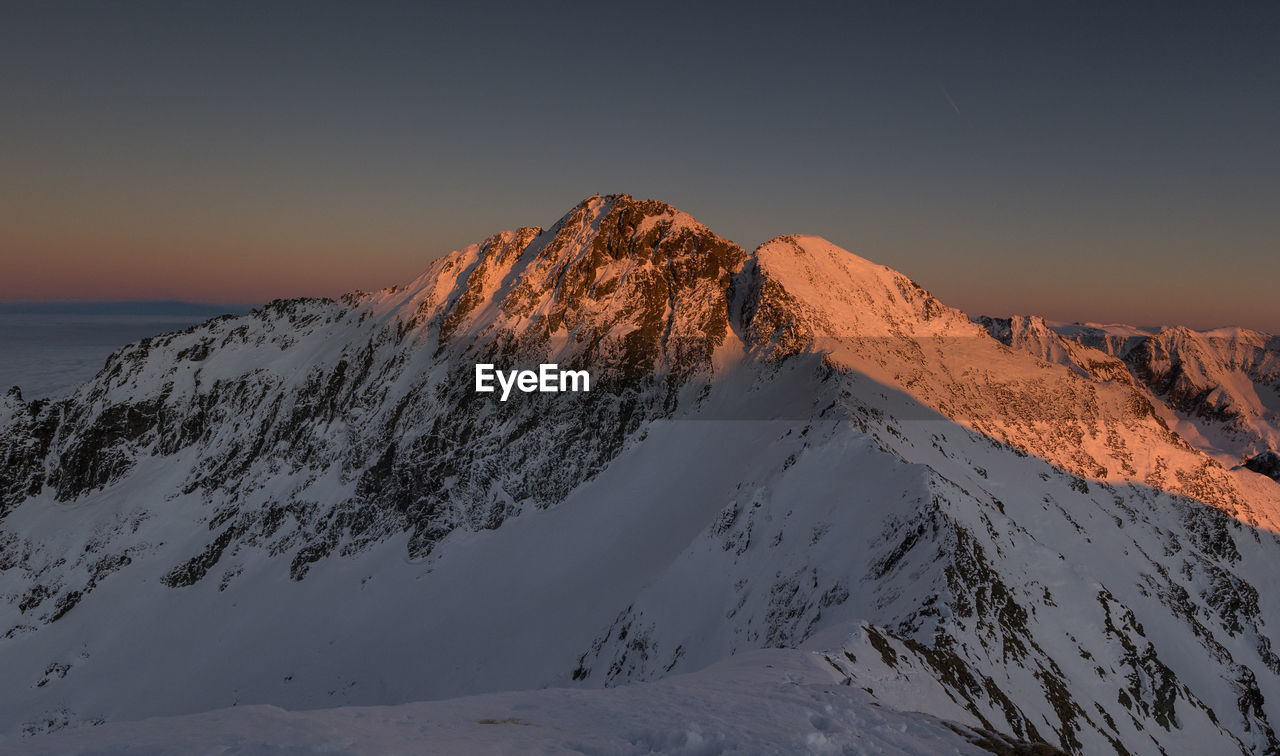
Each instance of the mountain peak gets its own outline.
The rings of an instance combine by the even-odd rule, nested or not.
[[[640,238],[657,227],[664,227],[668,234],[686,230],[697,234],[712,234],[708,228],[688,214],[665,202],[652,199],[636,200],[629,194],[590,195],[580,202],[549,229],[549,234],[558,235],[568,229],[589,229],[597,232],[609,230],[611,220],[615,220],[625,229],[633,229]]]
[[[757,248],[755,256],[759,270],[802,304],[806,314],[804,318],[817,336],[844,337],[975,335],[977,329],[964,314],[945,305],[914,281],[893,269],[874,263],[815,235],[788,235],[774,238]]]
[[[712,354],[739,325],[743,342],[775,356],[810,350],[825,338],[972,336],[982,333],[963,313],[946,306],[907,276],[852,253],[819,236],[798,234],[775,237],[750,254],[668,203],[619,193],[586,197],[545,231],[534,226],[501,233],[443,258],[395,300],[413,328],[424,324],[443,344],[512,344],[509,336],[520,334],[521,350],[571,362],[575,355],[626,354],[627,370],[687,371],[695,364],[708,365]]]
[[[532,227],[497,234],[436,261],[430,270],[406,289],[394,292],[382,307],[397,312],[410,329],[419,330],[440,349],[456,348],[478,352],[500,348],[509,360],[555,360],[567,364],[592,358],[608,373],[616,368],[627,374],[674,371],[680,374],[709,364],[710,355],[728,334],[727,293],[734,274],[740,270],[747,252],[668,203],[617,194],[586,197],[547,230]]]

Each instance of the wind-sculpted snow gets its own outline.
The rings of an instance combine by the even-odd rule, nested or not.
[[[1128,356],[1063,338],[1037,319],[973,322],[900,274],[809,236],[780,237],[749,254],[667,205],[618,196],[589,198],[549,229],[506,232],[441,259],[411,285],[331,300],[290,300],[120,349],[97,377],[64,401],[27,402],[13,392],[0,403],[0,653],[7,675],[0,687],[0,731],[34,734],[67,726],[266,703],[293,709],[383,705],[548,686],[606,687],[695,671],[755,648],[802,648],[869,702],[1076,753],[1274,751],[1280,667],[1268,630],[1280,623],[1271,577],[1280,552],[1280,484],[1247,468],[1231,469],[1170,428],[1164,395],[1131,370]],[[497,398],[473,391],[476,361],[514,368],[548,362],[592,372],[591,392]]]

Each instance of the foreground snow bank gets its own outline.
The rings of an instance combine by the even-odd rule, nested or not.
[[[272,706],[237,707],[184,716],[157,718],[69,730],[6,744],[15,753],[39,754],[272,753],[501,753],[672,754],[787,753],[982,754],[979,734],[928,715],[894,710],[877,704],[869,693],[851,686],[817,654],[792,650],[766,650],[739,655],[705,670],[660,681],[596,690],[551,689],[501,693],[383,707],[352,707],[292,712]]]

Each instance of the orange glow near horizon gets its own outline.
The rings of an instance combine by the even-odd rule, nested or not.
[[[404,283],[421,274],[441,250],[429,254],[413,248],[349,246],[341,242],[241,239],[226,243],[197,239],[102,239],[96,240],[64,239],[21,242],[22,255],[8,255],[0,282],[0,300],[181,300],[235,303],[256,303],[284,297],[309,296],[337,296],[356,289],[371,290]],[[6,239],[0,245],[9,249],[18,245]]]
[[[152,228],[148,234],[66,232],[44,238],[21,237],[10,230],[0,237],[0,249],[5,251],[4,275],[0,277],[0,301],[78,300],[181,300],[249,304],[296,296],[334,297],[358,289],[370,291],[408,282],[422,274],[436,257],[488,235],[408,243],[395,233],[362,240],[357,233],[332,233],[328,238],[252,235],[246,230],[221,241]],[[1051,320],[1131,323],[1135,325],[1186,325],[1197,328],[1237,325],[1275,333],[1280,332],[1280,316],[1256,277],[1197,276],[1176,265],[1144,272],[1138,262],[1108,266],[1070,265],[1050,267],[1044,275],[1034,276],[1035,262],[1021,268],[1007,268],[995,263],[985,268],[955,263],[956,252],[941,258],[856,248],[855,253],[896,268],[926,286],[943,301],[972,315],[1038,314]]]

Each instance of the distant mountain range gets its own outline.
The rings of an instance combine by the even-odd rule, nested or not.
[[[1162,419],[1188,443],[1228,465],[1245,463],[1280,448],[1280,406],[1276,389],[1280,384],[1280,337],[1237,327],[1198,332],[1184,327],[1141,329],[1120,325],[1048,323],[1036,316],[998,319],[983,317],[975,319],[1002,342],[1094,377],[1131,381],[1161,412]]]
[[[1038,318],[969,318],[898,273],[811,236],[782,236],[748,252],[667,204],[620,195],[588,198],[548,229],[506,231],[438,260],[412,284],[330,299],[285,300],[120,348],[93,379],[60,400],[0,399],[0,728],[13,748],[54,751],[143,742],[209,749],[234,732],[241,746],[419,743],[571,748],[586,752],[834,751],[874,743],[916,753],[1265,753],[1280,750],[1280,660],[1269,632],[1280,625],[1280,486],[1264,466],[1280,440],[1280,344],[1274,336],[1241,330],[1202,332],[1050,324]],[[514,369],[550,363],[591,372],[591,392],[497,397],[473,390],[477,361]]]

